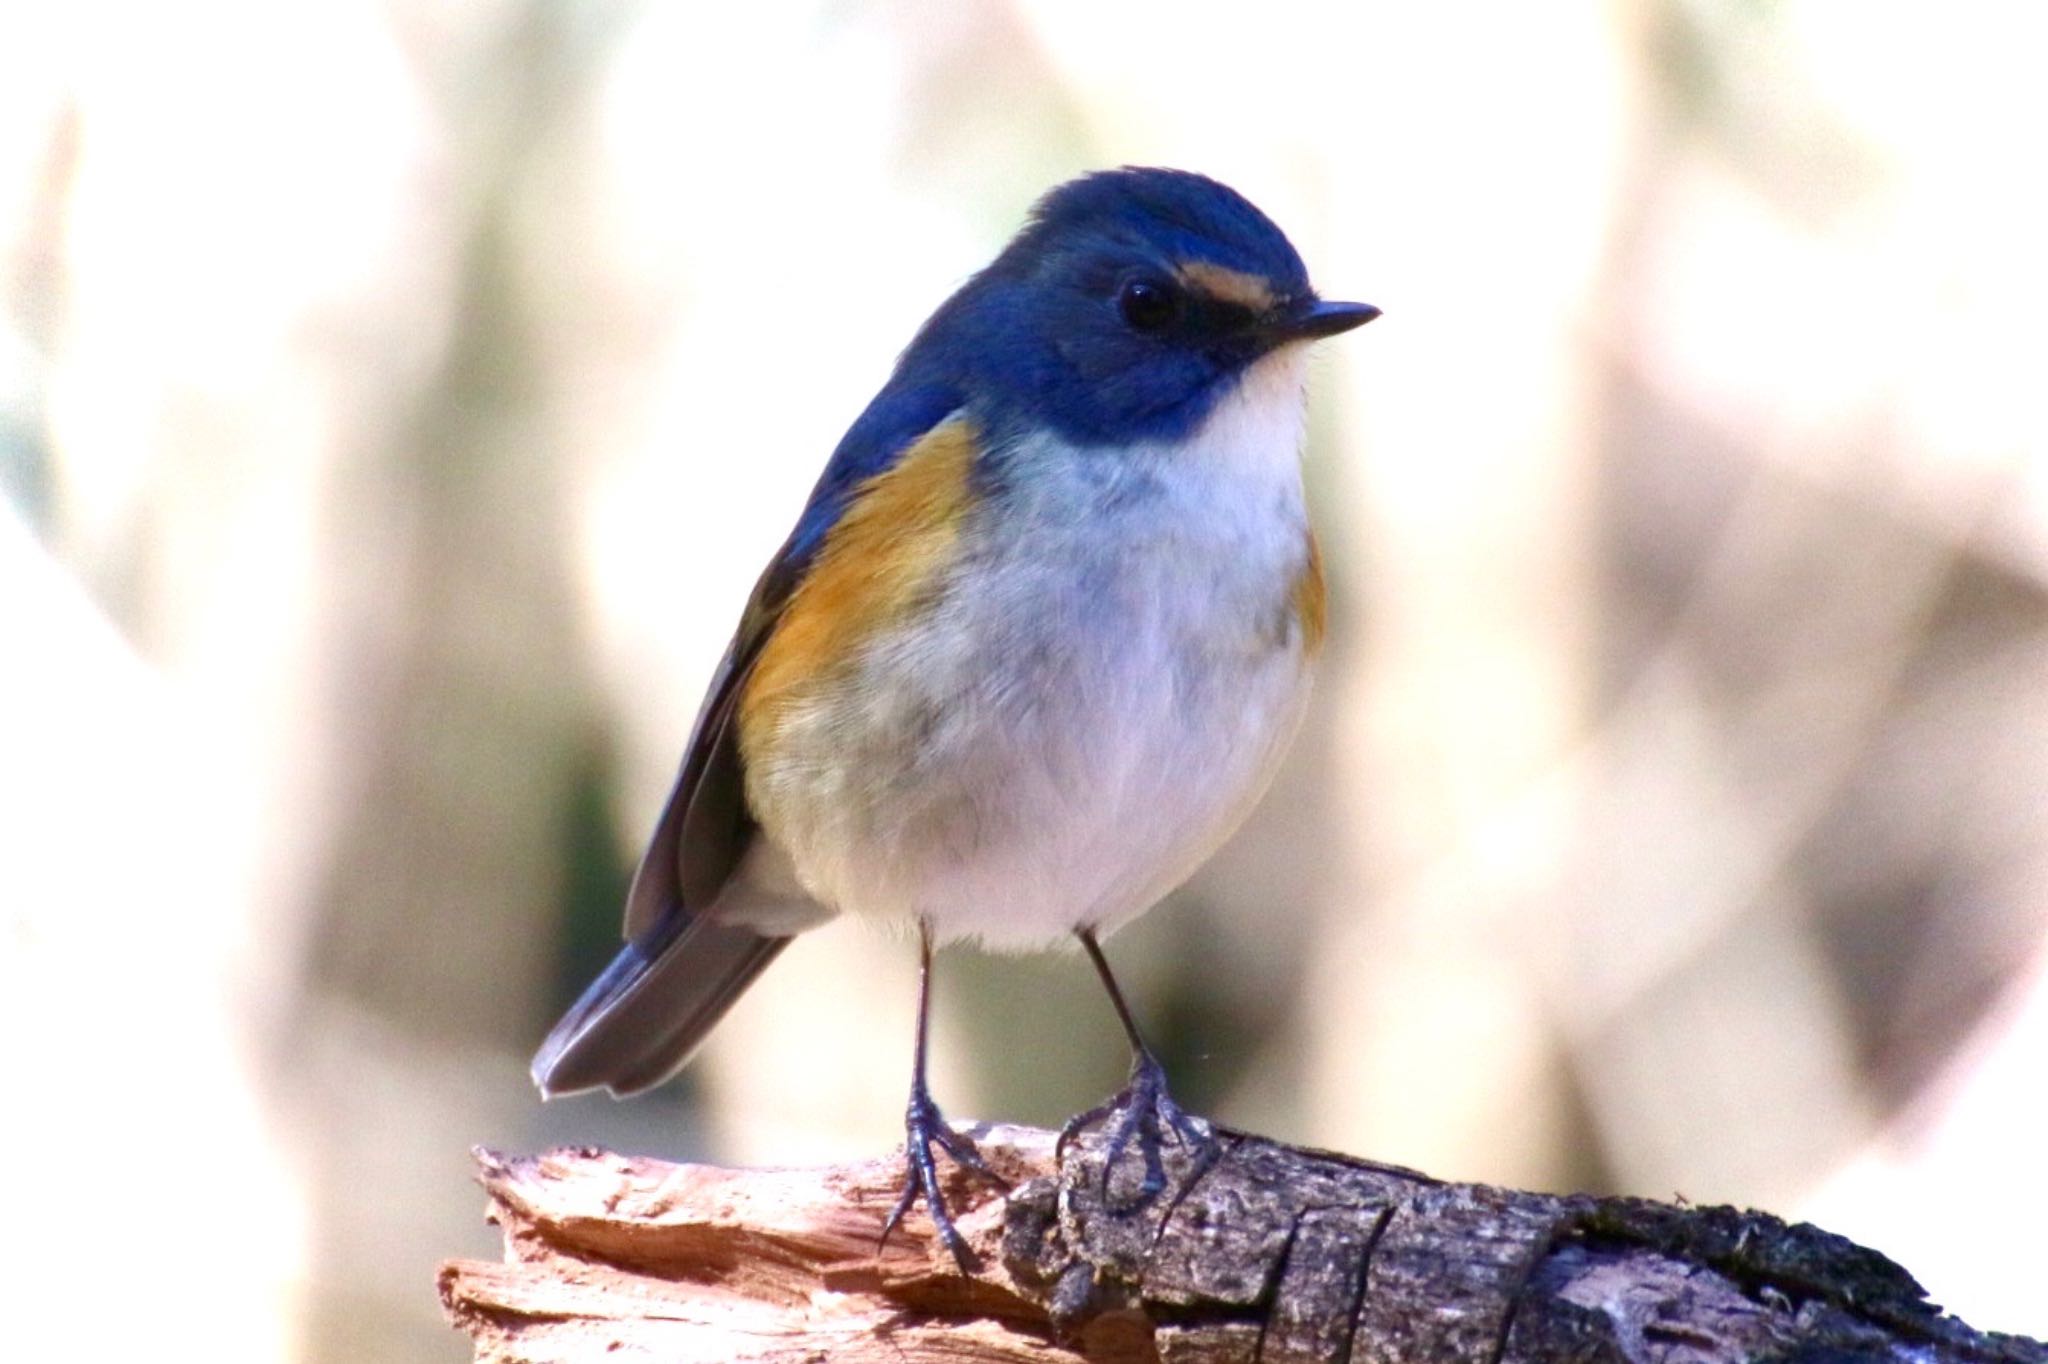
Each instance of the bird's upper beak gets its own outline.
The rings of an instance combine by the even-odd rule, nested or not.
[[[1328,301],[1310,297],[1283,305],[1261,320],[1257,327],[1269,344],[1276,346],[1289,342],[1330,337],[1363,325],[1380,316],[1381,310],[1374,305],[1352,302]]]

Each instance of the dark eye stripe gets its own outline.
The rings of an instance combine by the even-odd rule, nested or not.
[[[1182,302],[1177,291],[1163,282],[1140,279],[1126,282],[1119,291],[1117,301],[1119,311],[1126,324],[1138,331],[1148,333],[1157,332],[1171,325],[1181,314]]]

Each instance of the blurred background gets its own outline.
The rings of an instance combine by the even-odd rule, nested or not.
[[[660,4],[198,0],[181,6],[13,4],[0,11],[0,996],[12,1216],[0,1276],[51,1328],[134,1346],[204,1301],[218,1358],[462,1360],[432,1296],[439,1258],[495,1252],[466,1152],[574,1141],[735,1163],[877,1155],[899,1140],[914,996],[910,945],[842,926],[803,939],[746,999],[687,1077],[645,1101],[538,1104],[523,1069],[546,1025],[614,947],[622,890],[738,608],[832,446],[924,314],[997,248],[1041,189],[1083,169],[1136,161],[1198,168],[1238,187],[1286,226],[1327,292],[1381,304],[1386,318],[1319,357],[1309,469],[1333,576],[1333,649],[1303,741],[1252,825],[1192,885],[1110,946],[1188,1101],[1236,1124],[1471,1180],[1765,1205],[1890,1251],[1978,1326],[2048,1334],[2041,1133],[2048,1118],[2048,512],[2044,12],[2034,5],[1642,0],[1593,5]],[[940,961],[936,1093],[952,1113],[1056,1123],[1121,1080],[1119,1030],[1078,956],[992,960],[960,949]],[[121,1274],[119,1321],[86,1264]]]

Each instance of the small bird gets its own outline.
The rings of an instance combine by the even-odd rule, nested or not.
[[[1372,321],[1376,307],[1319,299],[1288,237],[1248,200],[1213,179],[1168,168],[1127,168],[1086,175],[1048,191],[1004,250],[936,309],[833,453],[794,528],[757,583],[702,704],[674,785],[628,893],[623,949],[548,1035],[531,1068],[545,1098],[601,1087],[624,1098],[677,1073],[738,996],[796,935],[843,913],[917,928],[920,980],[902,1195],[881,1231],[885,1239],[921,1194],[940,1240],[970,1267],[937,1180],[933,1149],[1000,1185],[969,1138],[948,1125],[927,1091],[925,1062],[933,947],[958,938],[1016,951],[1076,938],[1098,972],[1133,1049],[1130,1083],[1089,1118],[1115,1112],[1111,1163],[1136,1139],[1147,1163],[1141,1197],[1161,1187],[1160,1140],[1204,1143],[1208,1128],[1175,1105],[1098,942],[1184,881],[1234,830],[1267,786],[1301,716],[1325,625],[1325,581],[1302,490],[1306,344]]]

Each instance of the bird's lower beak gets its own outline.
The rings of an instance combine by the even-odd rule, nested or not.
[[[1261,323],[1260,329],[1274,346],[1294,341],[1326,338],[1362,326],[1380,315],[1381,309],[1369,304],[1324,300],[1309,298],[1283,307]]]

